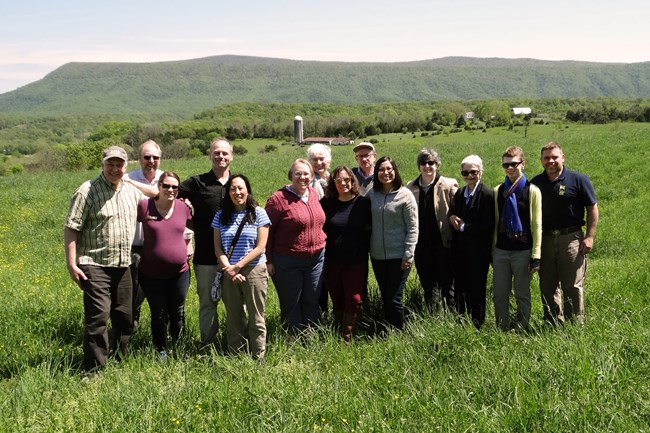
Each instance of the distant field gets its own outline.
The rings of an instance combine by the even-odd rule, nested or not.
[[[596,188],[601,218],[586,282],[587,325],[554,330],[542,326],[537,276],[533,282],[533,333],[498,333],[490,300],[485,328],[479,332],[457,323],[452,317],[413,314],[405,333],[375,338],[372,319],[377,317],[377,289],[372,277],[370,281],[372,307],[357,341],[347,347],[325,327],[294,346],[287,344],[280,326],[278,302],[274,287],[269,290],[268,312],[269,344],[266,363],[198,349],[197,301],[193,282],[186,306],[188,325],[183,345],[168,363],[158,363],[150,340],[148,308],[144,308],[143,326],[133,340],[131,358],[111,365],[89,384],[81,382],[82,295],[67,275],[63,252],[62,229],[71,193],[85,180],[96,176],[99,171],[25,174],[0,178],[0,432],[99,431],[142,432],[168,431],[289,432],[411,432],[456,431],[483,432],[611,432],[650,431],[650,282],[648,238],[650,192],[649,188],[650,124],[613,124],[592,126],[533,126],[528,131],[499,129],[425,137],[402,134],[376,136],[378,154],[395,157],[405,181],[416,177],[415,157],[422,146],[433,146],[442,156],[441,174],[459,178],[459,162],[469,154],[479,154],[485,162],[485,182],[492,187],[503,180],[500,155],[508,145],[520,145],[527,153],[526,175],[540,173],[539,148],[552,139],[562,143],[569,167],[589,174]],[[292,160],[305,155],[306,148],[285,145],[270,153],[259,152],[270,140],[236,141],[250,151],[233,159],[233,171],[247,173],[260,203],[286,182],[286,172]],[[209,169],[208,157],[163,163],[163,168],[177,171],[183,178]],[[333,165],[355,163],[350,146],[333,147]],[[411,308],[417,305],[421,296],[415,271],[408,282],[406,301]]]

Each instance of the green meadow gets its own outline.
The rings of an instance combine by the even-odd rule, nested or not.
[[[148,307],[143,307],[142,327],[132,340],[130,356],[120,362],[113,361],[99,374],[83,381],[80,369],[83,320],[82,294],[69,278],[64,261],[63,225],[72,191],[100,171],[28,173],[0,178],[0,432],[420,432],[650,432],[650,358],[649,229],[650,124],[612,124],[605,125],[551,124],[511,130],[497,128],[426,137],[410,134],[377,135],[377,153],[395,158],[405,182],[417,176],[416,155],[421,146],[434,147],[442,156],[441,174],[462,180],[458,172],[461,159],[475,153],[484,159],[486,183],[492,187],[504,179],[499,156],[508,145],[521,145],[527,156],[526,172],[529,177],[540,172],[539,148],[551,139],[563,144],[567,166],[590,175],[599,198],[600,220],[594,249],[590,256],[586,286],[587,324],[553,329],[543,326],[537,276],[533,280],[532,332],[497,332],[490,297],[486,325],[480,331],[445,314],[420,314],[421,295],[415,271],[410,278],[405,299],[411,313],[404,333],[378,336],[374,332],[380,309],[376,285],[370,276],[370,305],[356,340],[347,346],[338,339],[327,323],[295,345],[287,343],[280,323],[277,296],[271,283],[267,307],[268,353],[265,363],[198,347],[197,299],[192,282],[186,305],[187,329],[179,346],[165,364],[158,361],[151,342]],[[250,176],[254,194],[261,203],[285,182],[290,161],[305,156],[306,149],[269,140],[235,141],[249,150],[246,155],[236,155],[231,167]],[[183,178],[210,169],[208,157],[174,161],[163,159],[162,168],[176,171]],[[355,163],[350,146],[334,147],[332,166]],[[274,152],[259,152],[269,143],[279,146]],[[226,313],[220,305],[221,324]]]

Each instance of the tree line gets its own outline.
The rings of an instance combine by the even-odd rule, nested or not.
[[[224,136],[233,141],[244,139],[265,138],[291,142],[293,138],[293,119],[297,114],[304,118],[304,136],[347,137],[356,140],[387,133],[417,133],[431,135],[456,132],[469,129],[485,129],[495,127],[510,127],[535,123],[563,122],[604,123],[616,121],[635,122],[650,122],[650,99],[593,98],[589,99],[552,98],[543,100],[521,99],[413,102],[370,104],[331,104],[315,103],[275,104],[241,103],[219,106],[199,113],[188,119],[169,119],[155,120],[144,117],[127,119],[51,117],[7,116],[0,118],[0,135],[4,156],[2,163],[5,170],[13,168],[7,165],[8,155],[38,155],[34,160],[47,162],[47,166],[54,169],[75,169],[94,168],[99,159],[94,156],[105,147],[117,143],[135,148],[148,139],[153,139],[161,145],[167,158],[181,158],[206,154],[210,143],[215,137]],[[528,116],[513,115],[512,107],[530,107],[534,111]],[[14,167],[13,172],[21,171]]]

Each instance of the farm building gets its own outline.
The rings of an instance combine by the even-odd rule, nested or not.
[[[530,107],[516,107],[512,108],[513,115],[527,115],[532,113],[532,111]]]
[[[318,143],[328,145],[345,145],[354,144],[354,141],[346,137],[308,137],[304,139],[303,143],[309,145]]]

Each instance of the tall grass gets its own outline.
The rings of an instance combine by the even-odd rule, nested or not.
[[[542,171],[538,159],[540,146],[553,138],[563,144],[568,166],[589,174],[598,194],[601,219],[586,281],[587,323],[582,327],[546,328],[542,325],[537,276],[533,283],[533,332],[497,332],[490,300],[485,328],[479,332],[447,315],[419,315],[417,307],[421,299],[415,272],[408,281],[406,299],[412,313],[406,331],[401,334],[376,335],[378,311],[376,286],[370,278],[372,306],[355,343],[345,346],[325,325],[294,346],[286,343],[280,324],[277,297],[272,287],[269,291],[268,313],[269,339],[267,360],[260,364],[246,358],[198,348],[197,296],[190,292],[187,304],[188,332],[168,363],[158,363],[152,348],[147,307],[143,312],[143,326],[133,339],[131,356],[119,363],[113,362],[89,382],[80,380],[81,341],[83,316],[81,293],[67,275],[62,246],[62,228],[71,193],[84,180],[96,176],[98,172],[42,173],[0,178],[0,432],[90,431],[142,432],[147,431],[347,431],[554,431],[650,431],[650,340],[648,227],[649,125],[620,124],[592,126],[536,126],[529,129],[526,139],[521,131],[494,130],[423,138],[404,134],[378,137],[377,153],[395,157],[405,180],[416,176],[415,156],[423,145],[436,147],[443,159],[442,174],[458,177],[459,163],[466,154],[477,153],[485,160],[486,184],[501,182],[500,153],[514,143],[526,150],[528,176]],[[305,154],[305,148],[282,146],[274,153],[259,154],[263,142],[238,142],[251,149],[248,154],[234,157],[233,170],[249,174],[256,197],[262,202],[285,181],[290,161]],[[183,177],[210,169],[208,158],[163,162],[164,168],[177,171]],[[334,147],[333,165],[355,163],[350,147]]]

